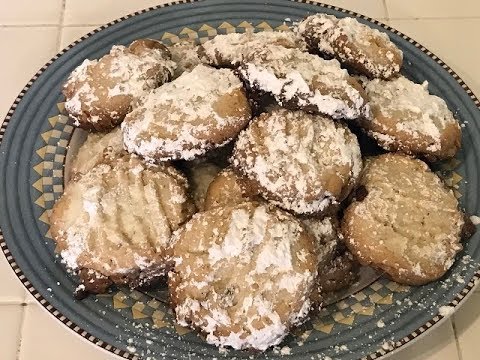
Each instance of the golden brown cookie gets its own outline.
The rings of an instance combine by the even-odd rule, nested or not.
[[[185,73],[173,81],[164,85],[145,96],[134,110],[127,115],[122,125],[125,146],[129,152],[137,154],[145,158],[159,161],[181,159],[190,160],[203,155],[209,150],[220,146],[232,140],[249,122],[251,115],[250,107],[241,83],[230,69],[217,69],[203,65],[199,65],[190,72]]]
[[[300,219],[305,228],[313,235],[316,242],[319,246],[320,261],[319,266],[323,268],[334,260],[337,247],[340,240],[339,237],[339,227],[338,220],[333,217],[326,217],[322,219],[308,217]]]
[[[234,168],[252,181],[265,199],[269,200],[283,208],[299,214],[314,214],[326,212],[328,208],[341,202],[350,192],[362,168],[362,160],[357,139],[345,126],[328,118],[299,111],[290,111],[278,108],[270,113],[265,113],[254,119],[246,130],[239,135],[232,157],[232,164]]]
[[[302,109],[309,112],[325,114],[336,119],[355,119],[359,117],[370,118],[369,108],[364,91],[360,84],[344,70],[336,60],[325,60],[315,55],[307,53],[295,48],[286,48],[273,45],[269,45],[248,54],[239,70],[239,74],[249,90],[254,93],[254,97],[260,98],[262,93],[268,94],[273,97],[278,104],[289,109]]]
[[[360,265],[351,252],[346,249],[342,242],[337,249],[334,259],[328,264],[322,268],[319,268],[319,273],[317,277],[317,291],[323,296],[345,289],[353,285],[358,280],[359,276]]]
[[[198,211],[202,211],[205,210],[205,203],[207,191],[211,183],[218,175],[222,169],[218,166],[213,163],[209,162],[200,162],[193,164],[189,164],[186,167],[186,171],[187,177],[189,181],[192,197],[196,206]]]
[[[72,178],[78,174],[84,174],[103,161],[105,157],[119,157],[126,153],[123,147],[123,139],[120,127],[118,127],[107,133],[89,133],[85,142],[80,146],[76,155],[72,161],[70,171],[70,178]]]
[[[337,291],[350,285],[358,278],[358,264],[353,258],[350,252],[346,250],[339,232],[339,225],[337,220],[332,217],[327,217],[321,220],[316,218],[306,218],[300,219],[303,225],[313,236],[319,248],[319,266],[318,275],[315,288],[311,298],[312,302],[317,305],[321,305],[323,295],[326,293]],[[210,183],[205,200],[205,211],[217,207],[227,207],[253,200],[258,201],[262,201],[257,189],[252,185],[250,181],[234,172],[230,167],[220,172],[216,178]]]
[[[304,226],[314,237],[319,249],[319,266],[315,289],[312,294],[312,301],[316,304],[321,304],[325,294],[337,291],[350,286],[358,277],[359,264],[354,260],[352,255],[345,247],[342,234],[340,232],[339,223],[336,217],[326,217],[322,219],[312,218],[305,218],[301,220]]]
[[[222,35],[218,35],[202,44],[198,49],[199,56],[204,63],[216,66],[225,67],[237,67],[247,55],[253,51],[260,49],[271,44],[288,48],[298,48],[303,49],[305,45],[302,41],[297,38],[293,32],[277,31],[264,31],[256,33],[251,32],[239,33],[233,33]]]
[[[205,196],[204,208],[207,210],[217,207],[226,207],[235,205],[243,202],[252,200],[261,201],[261,199],[256,188],[249,179],[236,173],[230,166],[219,173],[211,182]]]
[[[331,15],[323,14],[316,14],[307,17],[298,26],[298,33],[307,44],[309,50],[329,58],[334,57],[344,65],[371,78],[378,78],[389,79],[398,74],[403,62],[403,53],[389,38],[387,34],[379,31],[361,23],[356,19],[351,17],[337,18]]]
[[[198,48],[200,47],[191,41],[182,41],[177,43],[176,43],[168,48],[171,54],[172,59],[176,64],[176,68],[174,72],[173,78],[177,78],[182,74],[187,71],[191,71],[195,67],[202,63],[198,55]]]
[[[122,46],[114,46],[109,53],[98,60],[86,60],[72,72],[64,86],[63,91],[66,100],[65,108],[71,118],[75,121],[75,125],[88,130],[103,131],[108,131],[120,123],[131,109],[132,104],[147,92],[169,80],[172,76],[176,64],[170,60],[170,54],[166,47],[158,41],[149,39],[143,39],[132,42],[128,47]]]
[[[461,250],[460,237],[463,224],[463,216],[458,207],[458,202],[451,190],[447,189],[437,175],[431,171],[424,162],[399,154],[391,153],[372,158],[367,163],[360,184],[366,188],[367,194],[362,200],[353,202],[345,212],[342,224],[342,229],[347,246],[363,265],[370,265],[383,270],[394,280],[402,284],[420,285],[436,280],[443,276],[453,263],[456,253]]]
[[[62,197],[55,203],[50,220],[52,235],[57,244],[56,250],[68,268],[75,270],[85,269],[99,279],[109,280],[118,283],[138,284],[140,278],[145,282],[163,275],[166,267],[166,251],[172,232],[190,217],[194,208],[187,195],[186,179],[174,168],[166,165],[148,166],[136,157],[126,156],[99,164],[76,180],[68,184]],[[88,289],[93,289],[96,284],[84,283]]]
[[[444,100],[428,93],[428,83],[416,84],[404,77],[400,77],[394,80],[388,81],[376,79],[367,83],[365,88],[369,97],[373,116],[372,120],[360,119],[359,123],[371,137],[375,139],[382,148],[392,151],[401,151],[405,153],[425,157],[431,161],[454,157],[461,144],[461,130],[458,122],[448,108]]]
[[[318,262],[317,249],[311,236],[296,218],[284,211],[270,205],[247,202],[234,207],[218,208],[195,214],[191,220],[175,234],[173,241],[174,269],[169,275],[169,285],[172,305],[178,324],[201,330],[206,336],[207,342],[219,346],[227,346],[237,349],[254,349],[262,351],[281,342],[291,329],[304,321],[310,309],[310,295],[315,281]]]

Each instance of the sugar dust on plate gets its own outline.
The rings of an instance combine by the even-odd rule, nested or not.
[[[450,315],[454,312],[454,308],[455,307],[446,305],[447,306],[441,306],[439,309],[439,315],[445,317]]]

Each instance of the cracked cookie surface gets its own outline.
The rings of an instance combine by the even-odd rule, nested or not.
[[[402,284],[420,285],[436,280],[445,274],[453,263],[455,256],[462,248],[460,240],[463,223],[463,215],[458,208],[458,202],[451,190],[447,189],[437,175],[431,171],[424,162],[399,154],[386,154],[368,159],[359,183],[366,188],[367,194],[361,201],[355,201],[346,209],[342,223],[342,230],[347,246],[363,265],[369,265],[383,270],[394,280]]]
[[[345,126],[328,118],[299,111],[294,112],[283,109],[277,109],[269,113],[265,113],[254,119],[246,130],[239,135],[232,157],[232,166],[254,183],[263,197],[283,208],[299,214],[315,214],[327,211],[332,205],[336,205],[349,194],[362,168],[362,160],[357,139]]]
[[[174,271],[169,274],[169,285],[172,304],[178,323],[198,329],[206,335],[207,342],[220,346],[228,346],[238,349],[254,349],[262,351],[281,342],[291,328],[303,322],[310,309],[310,294],[314,285],[318,263],[317,249],[312,237],[295,217],[275,207],[253,202],[248,202],[231,207],[217,208],[196,214],[173,238]]]
[[[221,146],[232,140],[248,123],[251,117],[251,110],[241,83],[232,70],[228,69],[217,69],[203,65],[198,65],[192,71],[183,73],[180,77],[154,90],[140,100],[139,105],[130,113],[126,117],[122,125],[124,143],[127,151],[137,154],[149,160],[158,161],[177,160],[181,159],[190,160],[204,155],[210,150]]]
[[[327,57],[334,57],[347,67],[371,78],[391,79],[398,74],[403,62],[403,53],[389,38],[387,34],[363,24],[356,19],[351,17],[338,18],[334,16],[325,14],[315,14],[304,19],[298,26],[298,32],[305,41],[310,51],[315,52]]]
[[[179,172],[169,165],[150,166],[145,164],[137,157],[127,155],[123,157],[107,160],[97,165],[77,179],[68,183],[62,196],[54,205],[50,219],[52,235],[57,244],[57,251],[68,268],[76,271],[85,269],[101,280],[132,284],[140,277],[146,274],[157,277],[163,275],[166,267],[167,247],[173,232],[193,214],[193,207],[187,195],[186,180]],[[86,282],[85,286],[94,286]]]
[[[108,131],[122,122],[125,116],[131,109],[135,101],[152,89],[164,83],[170,79],[176,66],[170,59],[171,55],[165,46],[158,41],[149,39],[140,39],[133,42],[127,47],[120,45],[113,46],[109,53],[98,60],[86,60],[71,73],[62,89],[65,96],[65,109],[76,125],[84,129],[92,131]]]

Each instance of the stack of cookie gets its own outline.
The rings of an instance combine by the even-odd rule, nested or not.
[[[428,84],[416,84],[401,75],[402,53],[386,34],[351,19],[318,14],[307,17],[292,31],[219,35],[201,45],[185,42],[167,48],[155,40],[137,40],[127,47],[116,46],[100,60],[87,60],[72,73],[65,85],[66,109],[78,127],[91,131],[75,158],[64,194],[54,206],[51,229],[59,252],[68,268],[79,273],[82,289],[93,293],[104,292],[112,284],[126,284],[132,287],[151,286],[160,281],[168,281],[172,308],[179,323],[202,331],[210,344],[262,351],[281,342],[292,329],[306,320],[312,309],[321,306],[324,295],[349,286],[356,280],[360,265],[373,267],[400,283],[418,285],[443,277],[460,249],[464,218],[456,199],[424,161],[453,158],[460,146],[461,129],[443,99],[428,93]],[[355,133],[359,128],[387,152],[365,159]]]

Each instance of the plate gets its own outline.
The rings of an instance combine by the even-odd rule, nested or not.
[[[67,47],[44,66],[29,82],[13,104],[1,128],[0,167],[0,224],[3,235],[0,240],[2,250],[16,274],[28,290],[50,313],[67,326],[96,345],[128,359],[142,358],[163,359],[248,358],[253,353],[233,351],[222,352],[204,342],[198,334],[174,324],[171,313],[163,302],[165,290],[147,293],[120,288],[106,294],[77,301],[71,296],[76,285],[73,276],[69,275],[54,253],[54,242],[50,239],[48,219],[53,204],[63,191],[65,160],[74,131],[72,124],[64,113],[61,86],[70,72],[86,58],[97,58],[103,55],[115,44],[127,44],[137,38],[148,37],[161,39],[168,45],[185,38],[202,42],[216,34],[250,31],[286,30],[288,25],[310,13],[323,12],[339,16],[356,16],[362,22],[387,33],[404,52],[403,74],[417,82],[428,81],[431,92],[444,98],[463,126],[463,147],[456,158],[439,166],[438,171],[453,188],[463,207],[471,214],[479,213],[478,172],[480,165],[479,102],[460,78],[442,61],[418,43],[399,32],[370,18],[328,5],[288,0],[183,1],[144,10],[117,20],[94,31]],[[480,233],[476,233],[464,247],[453,267],[442,280],[425,286],[413,287],[402,286],[384,278],[356,289],[355,293],[336,301],[286,339],[282,347],[254,356],[259,359],[272,359],[288,355],[293,359],[359,359],[377,359],[403,347],[439,323],[459,306],[472,290],[480,276]]]

